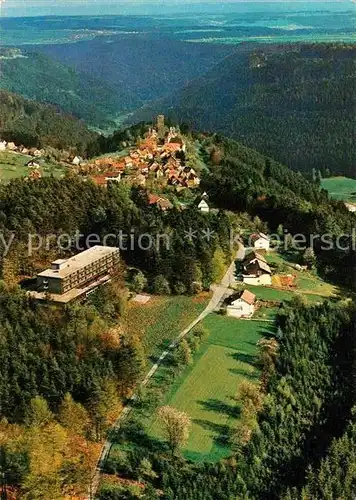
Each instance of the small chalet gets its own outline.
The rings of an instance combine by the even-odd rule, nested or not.
[[[254,314],[255,310],[256,296],[248,290],[244,290],[237,299],[233,300],[227,307],[226,312],[227,310],[227,315],[232,317],[239,318],[246,317],[246,318],[250,317]]]
[[[80,156],[75,156],[72,161],[72,164],[76,166],[79,166],[80,164],[83,160]]]
[[[270,240],[268,236],[263,233],[259,232],[260,233],[252,234],[250,239],[252,244],[254,248],[258,249],[269,250],[270,248]]]
[[[41,166],[38,163],[33,160],[30,160],[30,161],[26,163],[26,166],[30,168],[38,168]]]
[[[210,209],[210,208],[206,200],[204,199],[203,199],[199,202],[198,207],[198,208],[201,212],[205,213],[209,213]]]

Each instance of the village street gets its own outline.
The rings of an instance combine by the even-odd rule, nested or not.
[[[198,324],[209,314],[216,310],[226,295],[228,294],[229,288],[235,281],[235,260],[243,260],[246,249],[240,242],[236,256],[223,277],[220,283],[212,286],[213,295],[207,306],[201,314],[181,332],[177,338],[169,345],[168,349],[163,352],[155,364],[154,364],[141,383],[141,387],[145,387],[156,372],[161,364],[178,342],[183,338]],[[112,444],[110,437],[104,443],[93,480],[88,498],[88,500],[93,499],[97,490],[99,483],[100,472],[109,454]],[[112,428],[112,432],[119,428],[121,423],[129,415],[133,408],[133,404],[138,396],[135,393],[131,398],[130,402],[126,405]]]

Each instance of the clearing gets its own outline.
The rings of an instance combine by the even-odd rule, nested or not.
[[[0,182],[9,182],[11,179],[25,177],[30,173],[31,169],[25,164],[33,158],[31,156],[5,151],[0,153]],[[34,161],[40,163],[40,171],[43,177],[52,175],[55,177],[59,177],[63,175],[65,171],[65,167],[55,163],[49,162],[42,163],[42,161],[34,159]]]
[[[261,321],[250,321],[238,320],[213,313],[206,317],[202,325],[208,332],[194,358],[194,363],[188,367],[184,371],[175,381],[169,392],[165,396],[163,403],[174,407],[187,413],[191,419],[192,425],[188,441],[183,451],[185,458],[197,461],[216,461],[223,457],[231,455],[231,448],[229,442],[229,434],[239,416],[239,409],[234,399],[239,383],[244,379],[258,381],[259,374],[253,363],[257,352],[257,342],[265,335],[269,336],[273,331],[273,324]],[[162,438],[159,424],[155,413],[147,425],[147,432],[153,437]]]
[[[356,203],[356,179],[353,179],[345,177],[330,177],[332,178],[323,179],[321,182],[321,187],[329,192],[330,196],[335,199],[342,200],[352,203]]]
[[[138,304],[131,301],[129,304],[126,321],[128,334],[142,338],[145,352],[151,362],[155,362],[165,349],[179,334],[185,328],[204,310],[210,299],[210,293],[203,293],[196,297],[186,296],[152,296],[150,300],[145,304]]]

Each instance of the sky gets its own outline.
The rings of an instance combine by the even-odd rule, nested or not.
[[[312,10],[326,7],[330,9],[341,10],[353,8],[355,4],[352,0],[327,1],[323,0],[311,2],[300,0],[279,1],[263,0],[256,2],[252,0],[159,0],[41,0],[0,0],[1,10],[1,15],[5,17],[18,16],[51,15],[99,15],[122,14],[145,14],[152,15],[186,11],[192,12],[202,10],[213,12],[235,10],[248,11],[260,9],[263,4],[264,9],[269,4],[285,10],[304,9]]]

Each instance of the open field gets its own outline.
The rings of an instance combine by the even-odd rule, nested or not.
[[[332,178],[322,179],[321,184],[322,188],[328,191],[331,197],[335,199],[342,200],[352,203],[356,203],[356,179],[354,179],[343,177],[330,177]]]
[[[296,276],[295,283],[296,287],[290,291],[282,289],[271,292],[269,288],[261,287],[253,287],[257,289],[265,289],[260,292],[267,297],[265,300],[290,300],[293,295],[304,295],[308,301],[312,301],[317,300],[312,296],[317,296],[317,298],[328,298],[339,295],[339,291],[338,287],[324,280],[317,275],[315,271],[299,271],[291,267],[291,262],[287,260],[287,257],[275,251],[266,255],[266,258],[273,271],[274,275],[279,274],[290,274]],[[258,298],[264,299],[264,297],[262,296]],[[280,299],[278,298],[278,294],[280,295]]]
[[[0,152],[0,182],[7,182],[14,178],[26,177],[30,173],[31,169],[26,166],[26,163],[31,160],[31,156],[16,153],[6,152]],[[40,170],[43,176],[48,176],[52,175],[55,177],[59,177],[64,174],[65,168],[57,164],[48,162],[40,165]]]
[[[204,310],[210,299],[210,295],[206,293],[197,297],[181,296],[160,297],[154,296],[147,303],[142,305],[130,302],[127,315],[127,327],[128,333],[134,336],[138,335],[143,338],[143,343],[147,357],[154,361],[178,334],[186,327]]]
[[[238,385],[244,379],[258,381],[258,372],[253,364],[257,350],[256,345],[258,341],[262,336],[270,334],[273,327],[271,323],[239,320],[211,313],[204,321],[203,326],[208,333],[196,355],[192,366],[187,367],[174,383],[171,389],[166,395],[163,404],[167,404],[186,412],[191,419],[192,425],[188,442],[183,451],[186,458],[199,461],[203,460],[214,461],[229,455],[231,451],[228,441],[229,434],[239,416],[239,409],[234,400]],[[147,426],[149,434],[157,438],[162,438],[159,423],[154,415]]]

